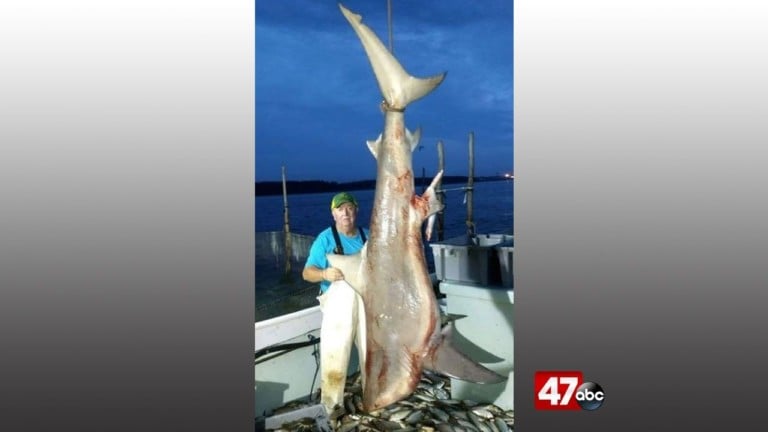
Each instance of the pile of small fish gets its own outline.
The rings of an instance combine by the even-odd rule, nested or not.
[[[467,400],[452,400],[450,390],[450,379],[437,374],[425,371],[414,393],[409,397],[380,410],[367,413],[362,410],[362,387],[359,373],[350,376],[346,383],[343,407],[339,407],[330,416],[330,423],[334,431],[339,432],[390,431],[451,432],[465,431],[476,432],[504,432],[513,430],[514,420],[514,410],[506,411],[495,405]],[[278,431],[298,431],[309,432],[318,430],[313,420],[308,418],[284,424]]]

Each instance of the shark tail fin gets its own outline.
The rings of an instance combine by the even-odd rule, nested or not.
[[[389,108],[403,111],[408,104],[426,95],[436,88],[445,79],[446,73],[444,73],[426,78],[417,78],[409,75],[376,35],[367,25],[363,24],[361,15],[356,14],[339,4],[342,13],[357,34],[369,59],[378,83],[381,92]]]
[[[409,77],[403,87],[404,100],[402,104],[403,108],[412,102],[425,96],[435,89],[443,81],[447,74],[447,72],[443,72],[443,73],[426,78],[418,78],[410,76]]]
[[[506,377],[495,372],[476,362],[455,348],[451,342],[453,330],[453,323],[450,323],[441,330],[441,341],[434,353],[425,359],[424,368],[435,371],[456,379],[482,384],[493,384],[505,381]]]

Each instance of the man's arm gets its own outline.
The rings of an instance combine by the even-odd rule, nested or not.
[[[331,282],[344,279],[344,275],[339,269],[332,267],[321,269],[312,265],[304,267],[302,274],[303,279],[312,283],[317,283],[326,280]]]
[[[303,269],[302,276],[305,281],[313,283],[317,283],[321,282],[326,279],[324,276],[325,270],[320,268],[313,265],[309,265]]]

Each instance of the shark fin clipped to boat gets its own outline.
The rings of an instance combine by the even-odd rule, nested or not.
[[[493,384],[505,381],[508,378],[499,374],[474,361],[453,346],[452,342],[453,328],[454,330],[453,322],[450,322],[442,328],[440,335],[441,340],[436,349],[425,358],[424,364],[424,368],[443,374],[456,379],[482,384]]]

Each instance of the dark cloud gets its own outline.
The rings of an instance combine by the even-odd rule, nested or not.
[[[378,108],[381,97],[369,63],[360,42],[338,9],[337,1],[256,1],[256,180],[279,180],[281,164],[286,164],[291,179],[355,180],[375,177],[375,163],[364,142],[375,138],[381,130],[384,120]],[[436,141],[441,138],[445,144],[448,174],[466,174],[467,136],[471,130],[475,133],[476,175],[487,175],[512,170],[512,2],[461,2],[457,1],[423,2],[393,0],[394,53],[412,75],[422,77],[448,71],[448,77],[435,92],[409,106],[406,116],[407,127],[412,130],[420,126],[423,130],[422,149],[414,155],[414,169],[437,167]],[[374,2],[357,0],[344,2],[345,6],[363,16],[363,20],[387,44],[386,1]]]

